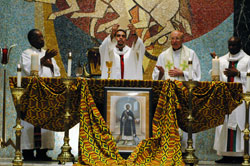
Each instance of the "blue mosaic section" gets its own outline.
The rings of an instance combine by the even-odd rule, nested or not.
[[[211,31],[204,35],[196,39],[186,43],[184,44],[191,48],[195,50],[196,53],[200,60],[201,65],[202,77],[202,81],[211,81],[211,78],[208,72],[211,70],[212,64],[212,59],[209,53],[215,51],[218,56],[222,56],[226,54],[228,52],[228,48],[227,42],[229,38],[233,35],[233,19],[234,15],[233,14],[229,17],[222,23]],[[195,148],[196,146],[196,151],[195,153],[197,157],[201,160],[216,160],[220,158],[216,153],[217,152],[213,149],[214,139],[215,129],[209,129],[211,130],[204,131],[197,134]]]
[[[64,16],[61,16],[54,20],[54,25],[58,43],[58,45],[60,52],[65,69],[67,69],[67,62],[68,58],[67,57],[69,52],[72,52],[72,76],[75,76],[76,69],[79,63],[83,66],[83,64],[88,63],[86,53],[88,48],[91,48],[95,46],[95,44],[89,35],[85,33],[80,29],[76,26]],[[53,7],[53,12],[57,11],[57,9],[54,4]]]
[[[211,78],[208,72],[211,70],[212,66],[212,59],[209,53],[215,51],[218,56],[222,56],[226,54],[228,51],[227,46],[227,42],[229,38],[233,35],[233,14],[229,17],[222,23],[211,31],[200,37],[196,39],[189,42],[185,43],[185,45],[193,49],[196,53],[199,58],[201,66],[202,77],[201,80],[204,81],[211,81]]]
[[[32,3],[25,2],[22,0],[1,0],[0,4],[0,37],[1,35],[0,46],[1,48],[5,47],[9,47],[14,44],[18,45],[13,49],[9,58],[9,62],[6,67],[7,75],[6,84],[7,82],[6,89],[6,132],[7,130],[6,137],[6,141],[10,138],[15,142],[15,132],[13,126],[15,125],[16,113],[12,100],[12,97],[9,89],[8,78],[10,76],[16,76],[16,72],[17,64],[19,60],[21,53],[25,48],[29,47],[29,44],[26,38],[27,33],[30,29],[34,27],[34,4]],[[3,86],[4,78],[3,74],[4,66],[0,65],[0,108],[0,121],[2,122],[3,100]],[[0,149],[0,158],[13,158],[14,154],[14,149],[10,146],[6,148]],[[2,123],[0,124],[1,138],[2,136]]]

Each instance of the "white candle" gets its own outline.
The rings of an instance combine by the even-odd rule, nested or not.
[[[39,55],[37,54],[32,54],[31,57],[31,71],[39,71]]]
[[[250,92],[250,73],[248,71],[247,76],[247,86],[246,84],[247,88],[247,92]]]
[[[220,69],[219,70],[220,66],[220,63],[218,57],[217,56],[213,59],[212,60],[212,75],[219,75]]]
[[[71,72],[72,58],[72,54],[73,53],[69,52],[68,57],[68,65],[67,76],[70,77],[71,76]]]
[[[20,89],[21,85],[21,66],[19,63],[17,66],[17,87],[19,87]]]
[[[192,80],[192,61],[193,60],[189,59],[188,64],[189,69],[188,72],[188,79],[191,80]]]

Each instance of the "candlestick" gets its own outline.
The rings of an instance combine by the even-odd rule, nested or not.
[[[193,60],[189,59],[188,64],[189,68],[188,79],[191,80],[192,80],[192,61]]]
[[[247,93],[243,93],[242,95],[243,99],[245,102],[245,106],[246,110],[245,115],[245,128],[242,132],[244,133],[243,139],[244,137],[244,153],[243,158],[244,160],[241,165],[244,166],[250,166],[249,159],[249,136],[250,132],[249,127],[249,110],[250,98],[250,94],[248,91]]]
[[[68,97],[65,104],[65,108],[64,123],[64,143],[62,147],[61,148],[61,152],[58,156],[57,159],[59,162],[59,164],[64,164],[69,161],[73,161],[74,164],[74,157],[71,152],[71,148],[72,149],[69,143],[70,139],[69,137],[70,121],[72,115],[70,114],[71,106],[71,102],[69,97]],[[70,93],[70,89],[72,85],[73,87],[74,81],[74,80],[70,78],[66,78],[62,80],[64,85],[65,85],[66,89],[66,95],[68,96]]]
[[[19,87],[20,89],[21,85],[21,66],[22,65],[18,64],[17,69],[17,87]]]
[[[183,159],[185,163],[185,164],[194,165],[196,166],[198,164],[199,160],[195,155],[195,149],[193,147],[193,141],[192,134],[194,118],[193,115],[193,108],[195,107],[192,103],[193,93],[193,89],[198,86],[198,82],[196,81],[188,80],[190,81],[183,81],[183,83],[187,88],[189,93],[188,96],[188,114],[189,114],[187,118],[188,122],[188,135],[187,146],[185,150],[185,155],[184,153]]]
[[[247,85],[246,83],[247,90],[245,91],[250,92],[250,73],[248,71],[247,76]]]
[[[68,57],[68,65],[67,76],[70,77],[71,76],[71,72],[72,58],[72,54],[73,53],[69,52]]]

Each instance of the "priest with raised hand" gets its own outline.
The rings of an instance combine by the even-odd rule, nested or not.
[[[223,158],[214,162],[221,163],[242,163],[243,161],[244,148],[243,131],[245,127],[245,103],[240,104],[230,115],[226,115],[224,122],[224,124],[217,127],[216,128],[214,145],[214,149],[216,150],[218,155],[223,156]],[[220,66],[220,81],[227,82],[237,82],[242,83],[243,87],[243,92],[246,92],[246,79],[247,73],[250,69],[250,58],[242,49],[241,42],[240,38],[233,36],[228,41],[228,47],[229,53],[219,58]],[[216,54],[211,52],[211,57],[215,58]]]
[[[143,58],[145,51],[145,47],[142,40],[138,37],[136,33],[136,29],[133,24],[129,24],[128,27],[130,31],[130,38],[132,41],[132,47],[129,47],[126,43],[127,39],[127,35],[126,31],[122,29],[118,29],[120,25],[117,24],[113,25],[111,34],[105,38],[101,45],[99,49],[101,58],[101,78],[103,79],[107,79],[108,77],[108,69],[106,65],[106,61],[112,61],[111,73],[110,78],[113,79],[128,79],[143,80],[143,71],[142,66]]]

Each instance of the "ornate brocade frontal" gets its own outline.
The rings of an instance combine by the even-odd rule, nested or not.
[[[64,131],[64,119],[66,98],[70,98],[70,126],[73,127],[76,123],[80,122],[79,153],[79,163],[82,164],[96,165],[100,164],[107,165],[117,164],[122,165],[138,165],[142,164],[165,165],[169,165],[174,164],[179,165],[183,165],[182,157],[180,147],[179,127],[186,131],[188,126],[188,90],[180,81],[155,81],[147,80],[143,81],[133,80],[112,80],[92,79],[74,78],[73,84],[69,87],[70,91],[69,97],[65,95],[66,88],[61,79],[56,78],[22,77],[22,87],[26,89],[21,101],[22,104],[21,109],[22,119],[36,126],[56,131]],[[114,139],[101,114],[104,110],[104,87],[151,87],[153,92],[152,102],[154,113],[152,125],[152,137],[141,142],[127,160],[123,159],[118,152]],[[198,132],[215,127],[223,123],[225,115],[232,112],[242,101],[241,92],[242,94],[242,85],[238,83],[210,82],[198,82],[198,86],[193,89],[193,96],[192,101],[194,122],[192,128],[192,132]],[[10,77],[10,89],[16,88],[16,77]]]

